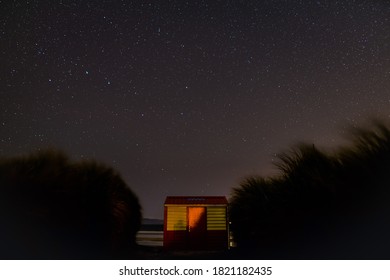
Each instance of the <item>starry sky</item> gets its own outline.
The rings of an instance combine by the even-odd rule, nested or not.
[[[163,218],[163,201],[167,195],[229,195],[244,177],[255,174],[268,176],[276,172],[273,163],[276,154],[284,151],[301,140],[324,147],[339,146],[349,125],[357,125],[372,117],[390,118],[390,2],[386,0],[322,0],[316,1],[256,0],[227,1],[177,0],[144,1],[72,0],[15,1],[7,0],[0,3],[0,156],[14,156],[50,147],[62,149],[73,159],[95,159],[116,168],[141,201],[145,218]]]

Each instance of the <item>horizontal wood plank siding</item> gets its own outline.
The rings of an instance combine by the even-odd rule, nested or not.
[[[207,230],[225,230],[227,229],[226,220],[226,207],[207,207]]]
[[[167,230],[170,231],[175,231],[184,230],[184,232],[187,228],[187,207],[183,206],[171,206],[167,207]]]

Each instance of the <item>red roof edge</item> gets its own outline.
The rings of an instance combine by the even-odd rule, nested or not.
[[[225,196],[167,196],[165,202],[165,204],[228,204],[228,202]]]

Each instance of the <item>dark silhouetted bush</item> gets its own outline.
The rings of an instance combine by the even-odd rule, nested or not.
[[[2,229],[0,233],[0,258],[5,259],[97,259],[130,258],[135,244],[135,236],[140,226],[141,214],[140,205],[136,196],[126,185],[118,173],[111,168],[93,161],[85,162],[71,162],[63,153],[55,151],[45,151],[25,157],[18,157],[0,160],[0,224]]]
[[[352,135],[352,144],[331,154],[320,151],[312,145],[300,145],[289,152],[279,155],[278,165],[281,174],[273,178],[249,178],[233,190],[230,213],[233,232],[239,248],[259,258],[299,258],[384,259],[390,258],[390,228],[389,224],[390,214],[390,130],[381,122],[374,122],[371,127],[354,129]]]

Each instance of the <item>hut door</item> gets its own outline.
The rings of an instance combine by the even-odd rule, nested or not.
[[[206,207],[188,207],[188,227],[189,247],[195,248],[204,247],[205,245],[207,229],[207,222]]]

